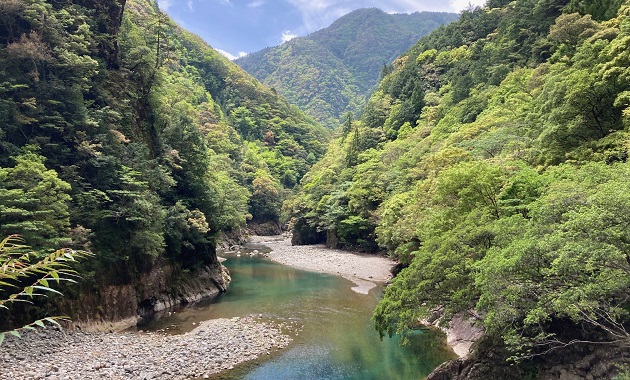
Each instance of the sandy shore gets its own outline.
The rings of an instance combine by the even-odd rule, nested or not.
[[[388,282],[392,277],[390,270],[396,263],[389,259],[378,255],[358,254],[340,250],[330,249],[322,245],[292,246],[288,235],[280,236],[253,236],[250,242],[265,245],[273,250],[266,255],[271,259],[282,264],[305,270],[340,275],[356,284],[352,289],[358,293],[366,294],[379,283]]]

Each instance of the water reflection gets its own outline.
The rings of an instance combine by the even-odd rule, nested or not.
[[[400,347],[396,339],[385,339],[381,341],[370,320],[371,314],[382,293],[382,286],[372,290],[368,295],[357,294],[351,290],[353,283],[340,277],[302,271],[254,257],[245,256],[239,257],[229,257],[225,264],[231,272],[233,280],[226,294],[152,323],[147,329],[167,329],[178,333],[192,330],[196,324],[207,319],[231,317],[259,314],[273,319],[298,321],[304,328],[292,345],[268,361],[259,361],[255,366],[245,365],[218,377],[222,379],[377,379],[418,379],[430,373],[437,365],[452,357],[452,352],[444,347],[443,338],[438,333],[430,331],[418,331],[412,338],[409,346]]]

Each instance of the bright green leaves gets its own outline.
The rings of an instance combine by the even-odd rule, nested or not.
[[[44,164],[44,157],[25,148],[26,152],[15,158],[15,166],[7,168],[0,168],[0,233],[3,235],[20,234],[39,249],[50,249],[68,241],[66,237],[69,229],[69,213],[68,208],[70,185],[59,178],[55,171],[47,169]]]
[[[335,25],[306,37],[293,40],[290,44],[282,45],[251,54],[236,61],[240,65],[268,86],[276,89],[291,102],[307,112],[326,127],[335,130],[348,111],[358,113],[364,107],[366,99],[377,83],[379,74],[384,77],[394,70],[391,60],[408,49],[410,43],[420,34],[425,34],[439,25],[458,17],[453,14],[419,13],[404,17],[397,15],[388,15],[376,9],[363,9],[349,14],[340,19]]]
[[[262,134],[257,125],[256,126],[256,121],[251,112],[251,111],[246,108],[241,106],[242,107],[238,107],[231,111],[230,116],[234,127],[239,133],[243,138],[248,140],[260,138]]]
[[[489,213],[497,218],[500,218],[500,210],[498,202],[498,193],[503,184],[503,174],[501,168],[483,163],[477,162],[465,162],[444,171],[438,176],[434,200],[439,204],[449,205],[455,208],[455,212],[462,214],[468,213],[475,209],[486,209]]]
[[[577,45],[572,45],[575,49],[575,53],[561,59],[558,51],[553,59],[562,61],[550,66],[542,91],[536,101],[539,108],[539,120],[545,127],[537,138],[544,152],[541,158],[547,163],[558,163],[567,159],[584,160],[591,160],[593,155],[598,159],[613,161],[623,160],[625,148],[620,140],[614,136],[616,132],[622,130],[627,122],[625,115],[628,102],[625,95],[629,88],[626,73],[628,64],[627,53],[627,34],[618,32],[617,26],[622,27],[627,21],[621,16],[618,20],[611,21],[611,27],[598,33],[592,32],[593,36]],[[596,31],[602,28],[586,16],[580,18],[574,13],[558,19],[558,25],[584,23],[597,25],[585,29]]]
[[[117,174],[119,182],[118,187],[106,191],[108,198],[112,201],[108,206],[108,218],[113,229],[118,230],[125,235],[124,243],[120,247],[121,252],[140,254],[145,254],[152,257],[157,257],[164,249],[164,239],[162,233],[164,221],[164,210],[160,207],[156,193],[150,192],[148,182],[142,179],[142,174],[126,166],[122,166]],[[109,242],[116,245],[121,243]]]
[[[601,164],[591,164],[584,168],[576,169],[566,165],[548,175],[554,180],[547,190],[532,206],[531,220],[514,219],[517,228],[502,228],[498,230],[500,244],[476,265],[478,272],[476,281],[482,294],[477,310],[488,312],[484,323],[490,332],[504,334],[515,347],[525,348],[526,340],[516,340],[517,335],[529,336],[533,332],[537,335],[549,337],[546,323],[552,318],[570,318],[576,323],[582,323],[607,330],[615,341],[630,339],[620,326],[627,317],[626,310],[630,281],[628,259],[630,236],[627,231],[625,218],[630,210],[629,184],[627,179],[629,168],[627,164],[619,164],[612,167]]]
[[[22,234],[39,252],[70,243],[95,250],[97,257],[87,265],[93,284],[134,283],[139,273],[149,272],[158,260],[190,268],[216,263],[215,239],[222,231],[241,231],[253,214],[259,219],[278,220],[282,199],[323,152],[328,137],[324,129],[227,60],[197,37],[180,28],[152,1],[93,1],[53,2],[41,0],[0,1],[0,199],[0,232]],[[29,295],[40,293],[57,279],[55,273],[28,290]]]
[[[503,340],[516,355],[524,356],[544,350],[568,337],[550,328],[558,321],[605,332],[603,340],[627,342],[630,337],[621,328],[628,320],[630,241],[627,231],[628,199],[628,105],[628,36],[627,8],[622,6],[618,17],[601,24],[588,15],[561,14],[560,2],[522,1],[462,14],[462,20],[425,39],[395,63],[367,104],[362,120],[345,129],[343,139],[332,144],[326,156],[303,180],[301,193],[291,202],[297,235],[306,232],[344,247],[353,247],[370,238],[407,267],[396,277],[374,314],[375,325],[382,334],[403,333],[439,308],[448,317],[471,308],[480,312],[488,333]],[[600,20],[609,11],[584,3],[573,2],[573,7],[585,7]],[[618,8],[618,1],[599,1]],[[379,136],[367,144],[368,136]]]
[[[579,42],[586,40],[603,27],[600,24],[592,20],[590,15],[581,16],[575,12],[571,14],[564,14],[557,18],[555,24],[550,28],[549,38],[554,41],[572,46],[577,46]]]
[[[252,185],[253,189],[249,205],[250,212],[254,221],[278,221],[279,217],[282,199],[280,186],[271,178],[264,173],[258,173],[259,175],[253,180]]]
[[[613,105],[614,98],[609,95],[615,91],[615,86],[602,80],[598,73],[594,72],[590,69],[576,69],[556,65],[547,80],[539,99],[541,106],[541,121],[546,127],[539,136],[539,145],[546,147],[545,157],[548,163],[556,163],[566,159],[568,154],[578,159],[588,158],[582,151],[589,148],[586,143],[606,137],[611,132],[622,128],[620,110]]]
[[[578,12],[581,14],[587,14],[592,15],[595,20],[607,20],[616,16],[617,12],[622,4],[624,3],[624,0],[596,0],[592,1],[572,0],[566,9],[570,12]]]
[[[369,137],[360,135],[367,130],[360,127],[360,123],[355,123],[354,130],[349,136],[333,141],[324,157],[302,181],[303,191],[285,204],[285,209],[290,212],[294,223],[301,226],[297,234],[315,235],[315,232],[328,232],[331,245],[368,251],[376,251],[374,228],[376,224],[375,215],[376,210],[385,197],[388,190],[384,173],[386,169],[377,150],[361,148]]]
[[[482,162],[462,162],[442,171],[437,177],[418,184],[415,194],[419,199],[414,202],[408,192],[388,200],[381,212],[382,224],[378,226],[379,241],[400,244],[395,252],[408,262],[408,255],[412,256],[411,264],[399,274],[386,292],[384,303],[390,305],[386,308],[379,307],[375,312],[376,326],[382,332],[402,332],[415,325],[414,320],[428,317],[433,309],[443,309],[447,317],[459,311],[475,307],[479,294],[475,281],[474,267],[495,245],[495,239],[503,217],[509,212],[503,208],[505,200],[515,200],[520,194],[509,190],[508,174],[514,167],[504,168]],[[410,304],[419,303],[410,312],[405,310]],[[400,239],[398,231],[409,231]],[[402,244],[406,239],[410,244]],[[413,250],[410,254],[405,249]]]

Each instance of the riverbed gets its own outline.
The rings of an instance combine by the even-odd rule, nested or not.
[[[357,255],[353,257],[345,257],[342,265],[319,266],[319,272],[303,270],[271,261],[270,257],[279,262],[278,254],[289,260],[290,255],[276,247],[287,243],[277,238],[273,244],[265,237],[275,252],[267,252],[258,239],[250,248],[226,254],[225,264],[230,272],[233,280],[227,293],[185,309],[150,324],[144,329],[184,333],[201,321],[216,318],[231,318],[253,313],[261,318],[300,325],[300,330],[292,336],[293,342],[285,349],[253,362],[243,364],[212,378],[226,380],[245,379],[249,380],[316,379],[336,380],[357,379],[419,379],[427,375],[442,362],[455,356],[445,345],[443,333],[433,330],[420,330],[410,339],[411,345],[400,347],[398,339],[380,339],[372,324],[371,313],[382,296],[385,281],[389,276],[390,262],[385,258]],[[322,256],[341,252],[316,247],[300,247],[302,254],[310,254],[310,262],[329,262]],[[359,268],[357,263],[376,259],[380,261],[382,271]],[[367,292],[365,284],[357,285],[357,278],[371,284]],[[257,253],[250,257],[251,250]]]
[[[357,293],[366,294],[378,284],[383,284],[392,278],[391,269],[397,263],[381,255],[357,253],[328,248],[323,245],[292,246],[290,234],[274,236],[253,236],[250,241],[249,246],[257,246],[268,247],[269,251],[265,256],[276,262],[303,270],[336,275],[346,278],[356,285],[351,289]]]
[[[396,339],[380,339],[370,320],[371,313],[381,296],[391,263],[387,259],[326,250],[322,247],[301,247],[294,251],[284,238],[266,239],[275,252],[269,252],[258,239],[253,247],[226,254],[225,263],[233,278],[227,293],[180,310],[170,310],[161,318],[134,331],[107,334],[49,330],[32,333],[19,340],[12,338],[0,347],[1,378],[6,375],[11,379],[204,379],[331,379],[421,379],[443,361],[453,358],[453,352],[445,346],[442,333],[431,330],[420,330],[412,337],[410,346],[400,347]],[[294,268],[270,260],[291,263]],[[321,263],[317,268],[306,266]],[[307,272],[296,267],[311,269]]]
[[[213,374],[231,369],[239,363],[268,355],[287,346],[292,341],[287,332],[292,332],[297,326],[290,324],[276,324],[255,316],[249,316],[244,318],[216,319],[202,322],[185,334],[169,335],[158,332],[140,332],[94,333],[78,331],[67,331],[51,328],[27,332],[18,339],[10,335],[0,348],[0,379],[5,380],[69,380],[132,379],[136,380],[209,378]]]

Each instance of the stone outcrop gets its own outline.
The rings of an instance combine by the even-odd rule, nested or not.
[[[225,291],[230,279],[227,269],[218,263],[195,270],[182,271],[180,267],[174,264],[156,264],[149,272],[140,274],[138,279],[132,283],[95,286],[88,289],[83,287],[55,300],[55,307],[61,312],[72,317],[71,327],[92,331],[116,331],[152,319],[155,314],[166,309],[194,302],[199,300]]]
[[[292,245],[310,245],[324,243],[327,239],[327,235],[325,231],[318,231],[316,228],[308,225],[304,220],[300,219],[291,227],[292,233],[291,241]]]
[[[282,227],[280,223],[272,221],[268,221],[260,223],[252,222],[248,223],[248,228],[251,235],[266,236],[273,236],[282,234]]]
[[[484,335],[484,329],[475,324],[477,318],[471,315],[458,314],[452,319],[446,332],[447,336],[447,343],[460,358],[468,356],[471,350],[472,345]]]
[[[440,327],[447,335],[447,343],[460,358],[442,364],[428,376],[426,380],[520,380],[524,378],[543,380],[579,380],[614,379],[622,369],[630,366],[630,348],[608,345],[578,344],[555,350],[544,355],[536,356],[518,363],[507,360],[512,355],[504,349],[502,342],[484,335],[483,329],[474,323],[479,319],[473,312],[455,315],[449,323],[448,328]],[[436,310],[430,318],[421,322],[428,325],[439,326],[442,318],[442,310]]]
[[[541,380],[580,380],[613,379],[625,368],[630,367],[630,348],[608,345],[578,344],[555,350],[543,355],[534,357],[516,364],[507,360],[509,353],[501,349],[501,344],[488,337],[484,337],[476,343],[474,352],[469,356],[444,363],[435,370],[428,376],[426,380],[490,380],[494,379],[509,380],[534,379]]]
[[[429,325],[439,328],[447,335],[447,343],[460,358],[466,358],[471,352],[472,345],[484,336],[484,329],[477,324],[478,318],[473,312],[465,313],[461,313],[454,316],[449,322],[447,327],[442,326],[442,310],[435,310],[431,318],[421,321],[422,324]]]

